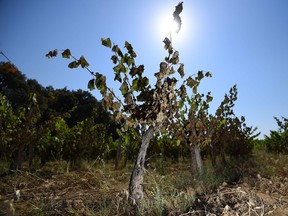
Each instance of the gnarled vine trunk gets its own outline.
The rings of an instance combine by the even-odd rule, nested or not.
[[[138,153],[131,175],[129,186],[129,201],[133,206],[137,206],[140,202],[144,195],[143,192],[144,171],[144,167],[146,154],[150,141],[153,137],[155,131],[155,127],[154,126],[150,126],[144,133],[142,137],[141,146]]]
[[[198,146],[194,146],[194,150],[196,158],[197,169],[198,169],[199,174],[202,174],[203,172],[203,164],[201,154],[200,148]]]
[[[196,175],[204,173],[203,172],[203,164],[200,149],[198,146],[194,146],[194,145],[189,148],[190,152],[190,163],[191,171],[192,175]]]

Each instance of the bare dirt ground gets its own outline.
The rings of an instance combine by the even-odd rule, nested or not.
[[[128,169],[118,171],[114,171],[112,166],[99,169],[91,169],[79,171],[61,172],[52,169],[40,170],[32,172],[24,171],[19,171],[7,176],[0,177],[0,215],[111,215],[127,215],[127,211],[123,210],[127,204],[127,191],[130,174]],[[262,177],[259,173],[253,177],[244,178],[236,184],[228,184],[224,182],[217,187],[213,192],[199,195],[194,191],[190,192],[187,189],[184,194],[187,199],[192,197],[191,205],[185,210],[173,207],[176,200],[177,196],[182,196],[180,191],[171,196],[175,197],[167,201],[163,198],[163,206],[170,211],[167,211],[161,215],[210,215],[208,216],[219,215],[229,216],[236,215],[258,216],[263,215],[288,216],[288,177],[284,176]],[[152,192],[155,188],[146,185],[146,195],[150,200]],[[173,169],[173,173],[177,176],[177,169]],[[142,212],[145,215],[153,215],[151,212],[146,214]]]

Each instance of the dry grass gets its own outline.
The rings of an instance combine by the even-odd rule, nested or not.
[[[288,215],[288,172],[284,172],[288,165],[288,156],[269,155],[260,151],[254,155],[255,163],[242,166],[241,171],[246,173],[238,184],[226,184],[225,177],[216,175],[211,170],[207,172],[201,181],[192,181],[188,165],[184,163],[174,164],[164,164],[165,170],[159,171],[155,168],[147,168],[144,185],[145,196],[139,210],[139,215],[227,215]],[[127,191],[132,165],[124,169],[115,171],[112,163],[105,164],[102,160],[96,162],[85,162],[81,169],[67,172],[67,164],[63,162],[55,162],[33,172],[23,171],[18,171],[13,174],[0,178],[0,215],[92,215],[127,215],[131,214],[130,208],[127,201]],[[15,195],[15,186],[20,190],[20,197]],[[229,170],[224,173],[229,173]]]

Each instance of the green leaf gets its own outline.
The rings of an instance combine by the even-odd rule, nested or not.
[[[63,59],[64,58],[68,58],[69,59],[71,55],[71,53],[69,49],[67,49],[63,51],[62,54]]]
[[[81,65],[77,62],[79,61],[74,61],[70,63],[69,62],[68,67],[72,69],[74,68],[78,68],[79,65]]]
[[[88,83],[88,89],[91,91],[95,89],[95,79],[91,79]]]
[[[125,72],[124,73],[126,72],[126,69],[123,63],[121,63],[117,65],[112,69],[117,73]]]
[[[209,95],[206,95],[206,100],[208,103],[212,101],[213,99],[213,97]]]
[[[149,84],[149,79],[147,77],[143,77],[141,81],[141,82],[144,88],[145,87]]]
[[[132,83],[132,88],[134,91],[138,91],[139,89],[138,82],[139,80],[137,78],[133,80]]]
[[[119,88],[123,96],[124,96],[128,93],[129,89],[128,85],[126,81],[124,81],[120,87],[121,88]]]
[[[81,56],[79,60],[78,59],[78,63],[82,66],[80,67],[84,68],[89,66],[89,64],[83,56]]]
[[[125,60],[125,61],[129,67],[131,65],[134,63],[134,59],[130,57],[127,57]]]
[[[106,39],[101,38],[102,45],[107,46],[105,47],[111,48],[112,44],[110,38],[106,38]]]
[[[203,71],[198,71],[197,77],[195,79],[199,81],[203,79],[204,78]]]
[[[115,73],[114,81],[116,81],[116,80],[120,82],[121,84],[122,80],[121,75],[120,73]]]
[[[195,85],[192,90],[194,94],[197,94],[197,85]]]

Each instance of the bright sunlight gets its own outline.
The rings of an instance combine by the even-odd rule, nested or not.
[[[189,18],[187,13],[185,13],[185,6],[184,4],[184,9],[182,13],[181,12],[182,23],[181,30],[177,34],[176,31],[179,25],[174,21],[173,16],[173,10],[171,10],[171,8],[162,11],[161,13],[157,14],[157,16],[156,20],[158,20],[155,27],[155,33],[160,40],[162,40],[166,37],[170,37],[170,33],[171,33],[172,39],[174,42],[181,43],[186,43],[189,36],[189,31],[190,27],[192,24]],[[190,21],[190,23],[187,22]]]

